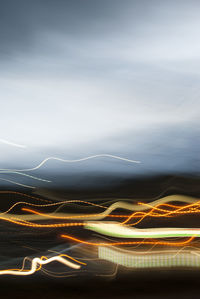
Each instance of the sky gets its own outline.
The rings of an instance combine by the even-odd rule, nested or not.
[[[156,170],[161,171],[174,171],[199,172],[199,145],[200,75],[200,20],[199,16],[200,2],[193,0],[189,1],[129,0],[122,1],[116,0],[39,0],[0,0],[0,144],[0,168],[15,167],[33,167],[44,158],[52,155],[67,159],[102,153],[114,154],[140,161],[143,165],[141,172]]]

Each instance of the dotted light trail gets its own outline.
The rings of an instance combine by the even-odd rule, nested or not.
[[[192,251],[190,252],[160,252],[152,254],[153,253],[140,254],[128,253],[122,252],[112,248],[105,247],[99,246],[98,249],[98,257],[100,258],[114,263],[120,265],[130,268],[151,268],[174,267],[196,267],[200,268],[200,255]]]

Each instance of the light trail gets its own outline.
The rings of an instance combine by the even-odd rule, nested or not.
[[[130,219],[135,218],[139,218],[139,219],[134,225],[140,222],[146,217],[169,217],[173,217],[178,215],[193,214],[200,213],[200,206],[199,209],[195,208],[184,211],[181,210],[188,208],[187,207],[187,206],[183,207],[178,207],[173,211],[169,210],[165,210],[158,207],[154,207],[151,211],[147,213],[141,212],[135,212],[135,213],[131,215],[111,214],[107,214],[106,212],[104,218],[108,217],[113,218],[126,218],[126,220],[121,224],[123,224],[127,223]],[[80,214],[71,215],[67,213],[63,213],[53,212],[49,214],[44,213],[36,211],[32,209],[26,208],[22,208],[22,211],[25,211],[42,217],[38,217],[34,219],[43,219],[47,218],[52,219],[73,219],[94,220],[98,219],[100,214],[101,216],[102,214],[103,213],[95,214],[90,214],[78,215]],[[154,210],[159,210],[157,211],[165,212],[165,214],[154,213],[153,214]],[[163,204],[162,205],[163,206],[167,206],[167,207],[170,205]],[[171,207],[176,207],[171,205],[170,206]],[[100,217],[101,220],[103,218],[101,217]]]
[[[118,265],[121,265],[130,268],[160,268],[167,267],[165,268],[172,267],[196,267],[200,268],[200,256],[193,251],[185,251],[176,253],[163,251],[153,253],[151,252],[143,254],[139,252],[135,253],[136,252],[130,253],[119,251],[113,248],[104,247],[98,246],[98,258],[106,260],[112,262]]]
[[[81,266],[73,263],[62,257],[66,255],[58,255],[60,256],[56,256],[49,258],[43,257],[39,258],[35,258],[32,260],[31,269],[29,270],[24,270],[24,264],[23,267],[20,269],[16,269],[0,270],[0,275],[14,275],[25,276],[33,274],[41,269],[42,265],[45,265],[52,262],[56,261],[61,263],[67,266],[68,267],[75,269],[80,269]],[[38,266],[38,265],[40,265],[39,269]]]
[[[115,203],[108,207],[101,206],[101,207],[106,209],[106,210],[99,214],[94,216],[93,220],[100,220],[111,214],[114,210],[119,209],[124,209],[126,210],[139,212],[150,209],[148,208],[150,207],[145,206],[145,204],[132,204],[120,201]],[[193,206],[198,204],[200,208],[200,200],[192,197],[176,195],[172,195],[174,196],[169,196],[156,200],[149,204],[155,209],[159,209],[157,208],[167,202],[187,202],[192,203]],[[135,213],[130,216],[130,219],[136,217],[136,215],[138,219],[138,216],[145,215],[145,218],[148,214],[150,217],[150,213],[140,214]],[[183,208],[185,209],[190,206],[186,206],[182,207],[177,207],[182,209]],[[165,212],[169,213],[169,210]]]
[[[163,217],[168,216],[173,214],[177,215],[176,214],[183,210],[187,208],[191,208],[197,205],[200,206],[200,201],[197,201],[197,202],[189,204],[185,206],[178,207],[177,209],[173,211],[169,211],[165,214],[160,215],[160,217]],[[154,207],[148,204],[144,203],[141,203],[139,204],[149,207],[147,208],[152,207],[152,210],[151,210],[142,217],[138,221],[131,225],[135,225],[142,221],[145,217],[150,216],[151,216],[152,211],[157,210],[158,210],[158,207],[163,204],[161,204],[157,206],[154,206]],[[128,217],[122,224],[125,224],[132,219],[135,214],[134,212],[133,214]],[[172,204],[171,207],[173,207]],[[170,206],[169,204],[168,206]]]
[[[20,204],[23,204],[31,206],[40,207],[48,207],[52,206],[63,205],[71,203],[81,203],[104,209],[106,210],[98,214],[88,214],[89,216],[94,215],[94,219],[91,220],[98,220],[102,219],[110,214],[117,209],[124,209],[132,211],[134,210],[137,211],[133,214],[126,217],[139,218],[142,216],[162,217],[168,215],[168,213],[173,214],[197,213],[200,210],[194,210],[193,207],[200,208],[200,200],[190,197],[175,195],[171,196],[168,196],[152,202],[149,204],[146,203],[132,204],[124,202],[117,202],[108,207],[95,203],[82,200],[70,200],[40,205],[27,202],[23,202],[21,201],[14,204],[6,211],[0,214],[5,214],[10,212],[13,208]],[[0,194],[8,193],[20,195],[33,199],[43,201],[49,202],[45,199],[43,199],[18,192],[10,191],[0,191]],[[168,205],[166,202],[170,202],[172,201],[189,202],[193,202],[192,204],[181,206]],[[78,218],[82,215],[78,214],[61,213],[58,215],[65,217],[77,217]],[[177,210],[172,211],[161,209],[161,206],[168,207],[176,209]],[[155,210],[162,211],[166,213],[165,215],[161,214],[152,213]],[[152,207],[151,213],[147,212],[146,214],[141,211],[147,210]],[[183,210],[190,208],[189,212]],[[50,214],[51,216],[54,212]],[[48,215],[46,213],[45,217]],[[36,211],[33,213],[37,213]]]
[[[35,204],[21,201],[14,204],[10,207],[7,211],[0,213],[0,215],[4,215],[7,214],[17,206],[20,205],[25,204],[23,205],[38,207],[49,207],[53,206],[66,204],[71,203],[82,203],[93,206],[105,208],[107,208],[96,204],[84,201],[78,200],[67,200],[69,201],[64,201],[60,202],[45,204]],[[37,198],[30,196],[28,197],[38,200],[45,201],[49,202],[48,201],[43,199]],[[26,215],[22,215],[20,216],[24,216]],[[70,213],[69,215],[71,215]],[[17,216],[19,216],[18,214]]]
[[[32,179],[44,182],[48,182],[48,183],[52,182],[52,181],[41,178],[34,176],[24,173],[23,173],[16,171],[0,171],[0,174],[15,174],[27,177],[31,179]]]
[[[97,204],[89,202],[78,200],[73,200],[69,201],[66,201],[55,203],[39,205],[26,202],[18,202],[11,206],[7,211],[0,214],[0,216],[4,216],[4,219],[8,220],[14,217],[19,220],[19,217],[22,221],[27,220],[31,220],[35,221],[37,220],[54,219],[58,219],[63,220],[61,219],[86,220],[92,220],[101,219],[106,217],[117,218],[126,218],[126,220],[120,224],[126,224],[130,219],[135,218],[140,219],[136,222],[128,225],[128,226],[135,225],[140,222],[146,217],[161,217],[159,218],[168,217],[174,217],[180,215],[192,214],[196,213],[200,213],[200,202],[196,201],[195,203],[182,206],[177,206],[166,204],[161,204],[153,207],[149,204],[143,203],[141,204],[148,207],[146,208],[153,208],[147,212],[135,212],[130,215],[122,215],[108,214],[108,212],[118,208],[118,207],[122,205],[117,202],[117,206],[112,205],[108,208],[102,205]],[[20,204],[24,204],[30,206],[43,207],[47,207],[59,205],[63,205],[69,203],[78,203],[76,202],[82,203],[100,208],[104,208],[106,210],[98,214],[80,214],[58,213],[53,212],[48,214],[36,211],[32,209],[26,208],[21,209],[30,213],[33,215],[21,215],[9,214],[10,211],[16,206]],[[160,207],[166,207],[171,209],[169,210]],[[172,208],[175,210],[171,210]],[[35,199],[34,197],[31,198]]]
[[[27,146],[15,143],[1,138],[0,140],[0,144],[1,143],[15,147],[22,148],[27,148]]]
[[[6,221],[19,225],[27,227],[40,228],[50,228],[69,227],[73,227],[82,226],[86,229],[98,232],[99,233],[110,236],[124,238],[149,238],[153,237],[158,238],[181,237],[190,237],[188,236],[196,237],[200,237],[200,229],[196,228],[197,229],[179,228],[167,228],[147,229],[143,229],[129,228],[118,223],[109,222],[105,223],[99,222],[93,223],[89,222],[83,223],[85,222],[74,222],[46,224],[42,224],[34,223],[14,217],[11,213],[10,218],[6,217],[0,217],[0,219]]]
[[[119,237],[120,235],[116,230],[114,233],[112,228],[110,232],[110,228],[115,225],[115,230],[118,226],[118,228],[123,229],[121,228],[127,229],[127,225],[123,227],[120,222],[117,225],[110,222],[106,224],[106,229],[105,227],[105,223],[101,222],[97,223],[86,222],[88,223],[80,222],[55,223],[49,224],[40,224],[27,221],[27,219],[31,220],[43,220],[43,216],[37,215],[21,215],[7,214],[4,216],[0,216],[0,220],[2,220],[10,222],[18,225],[30,227],[41,228],[65,227],[80,226],[84,226],[84,228],[102,233],[103,234],[115,236]]]
[[[10,180],[2,178],[0,178],[0,180],[8,182],[13,184],[18,185],[22,187],[34,189],[36,188],[33,186],[31,186],[23,184]]]
[[[84,227],[86,229],[94,231],[104,235],[121,238],[160,238],[181,237],[200,237],[200,229],[196,228],[188,229],[190,228],[155,228],[143,229],[131,228],[124,226],[123,226],[119,223],[105,222],[97,222],[95,223],[87,222]]]
[[[38,197],[33,196],[28,194],[16,191],[4,190],[0,190],[0,194],[6,194],[19,195],[25,197],[27,197],[29,199],[33,199],[39,201],[51,203],[49,202],[52,202],[46,199],[42,199]],[[18,202],[14,205],[16,205],[20,202]],[[30,204],[26,202],[25,202],[23,203]],[[14,206],[13,204],[10,209]]]
[[[69,235],[62,234],[61,237],[62,238],[76,242],[87,245],[96,246],[108,246],[127,245],[137,245],[135,244],[143,245],[141,244],[148,245],[155,245],[174,246],[182,246],[191,243],[194,238],[196,237],[192,237],[187,239],[183,241],[176,242],[158,241],[157,240],[151,241],[137,241],[113,242],[107,242],[109,243],[103,242],[91,242],[79,239]]]
[[[38,169],[42,166],[48,161],[50,160],[54,160],[66,163],[76,163],[89,160],[91,159],[100,158],[102,157],[114,159],[124,161],[130,163],[137,163],[135,164],[141,163],[141,161],[133,160],[129,159],[114,155],[108,154],[96,154],[98,155],[94,155],[86,157],[79,159],[77,159],[69,160],[56,157],[50,157],[46,158],[40,163],[36,166],[32,168],[22,169],[0,169],[0,171],[17,171],[21,172],[26,171],[33,171]]]
[[[9,222],[18,225],[26,227],[39,228],[52,228],[67,227],[84,226],[84,223],[80,222],[76,223],[75,222],[71,223],[63,223],[45,224],[38,224],[27,221],[23,219],[17,218],[11,215],[8,215],[11,217],[0,217],[0,220],[8,221]]]
[[[7,221],[11,223],[25,227],[38,229],[41,228],[65,228],[66,234],[64,232],[56,231],[63,239],[67,240],[68,245],[72,242],[76,242],[78,247],[82,244],[96,247],[100,247],[121,246],[138,246],[142,245],[150,247],[149,252],[145,252],[143,258],[140,253],[134,252],[130,253],[131,259],[128,256],[129,263],[128,267],[141,268],[142,263],[144,268],[151,267],[152,261],[156,260],[153,267],[169,267],[182,266],[186,265],[188,260],[192,268],[194,265],[194,259],[189,252],[178,253],[176,252],[166,252],[165,247],[181,247],[195,244],[199,247],[199,240],[193,242],[195,238],[200,237],[200,228],[164,228],[140,229],[131,227],[134,223],[127,224],[127,222],[133,218],[140,222],[146,217],[153,217],[161,219],[165,217],[175,217],[181,215],[200,213],[200,200],[191,197],[175,195],[165,197],[150,203],[145,203],[133,204],[120,201],[107,206],[92,202],[81,200],[68,200],[60,202],[46,203],[42,204],[23,201],[14,203],[6,212],[0,213],[0,220]],[[51,258],[42,257],[33,259],[29,270],[25,270],[24,264],[21,269],[12,269],[0,270],[0,275],[6,274],[13,275],[30,275],[41,269],[43,265],[54,260]],[[54,212],[50,213],[46,213],[46,208],[54,207],[73,203],[78,203],[95,207],[90,212],[99,211],[101,213],[93,213],[89,214],[84,212],[79,214],[59,213],[53,208]],[[84,229],[102,234],[106,236],[111,236],[118,239],[93,241],[80,239],[76,237],[69,235],[67,231],[71,227],[75,227],[77,235]],[[69,263],[80,267],[85,264],[75,260],[69,256],[64,257],[60,255],[52,258],[62,263],[62,259],[67,262],[69,267]],[[44,200],[36,197],[18,192],[2,191],[0,194],[9,193],[21,196],[21,195],[33,200]],[[23,204],[27,206],[20,207],[23,212],[29,213],[14,214],[14,208]],[[152,252],[152,246],[164,246],[163,251],[159,252]],[[118,209],[123,209],[131,212],[125,214],[111,214]],[[88,248],[83,246],[81,252],[81,256],[87,253]],[[37,211],[30,207],[44,208],[45,212]],[[112,222],[113,218],[118,218],[124,222]],[[109,222],[101,221],[106,217],[110,217]],[[125,266],[128,261],[122,262],[117,263]],[[181,202],[185,205],[179,205],[175,202]],[[115,253],[112,258],[115,263]],[[200,256],[196,255],[200,262]],[[161,261],[159,263],[159,257],[161,257]],[[124,240],[125,237],[130,240]],[[33,222],[35,221],[43,221],[41,222]],[[168,238],[175,238],[171,240]],[[52,220],[47,222],[46,220]]]
[[[62,219],[60,220],[67,219],[84,219],[84,220],[88,218],[89,219],[94,218],[100,214],[93,214],[77,215],[73,215],[67,216],[67,214],[63,213],[55,213],[47,214],[43,213],[27,208],[23,208],[20,210],[25,211],[31,213],[35,215],[41,216],[40,220],[41,219],[47,218],[50,219]],[[130,216],[128,215],[120,215],[110,214],[104,217],[119,218],[127,218]]]
[[[178,254],[182,252],[196,254],[200,254],[200,249],[194,246],[187,245],[177,249],[157,249],[153,250],[153,248],[156,246],[153,246],[146,250],[136,250],[134,249],[139,247],[137,246],[133,249],[130,250],[118,247],[113,246],[107,247],[109,248],[126,255],[137,256],[144,256],[154,254],[158,254],[169,253],[174,255],[174,257]]]

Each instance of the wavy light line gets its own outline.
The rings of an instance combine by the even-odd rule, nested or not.
[[[42,213],[31,209],[25,208],[20,209],[23,211],[25,211],[42,217],[41,219],[47,218],[52,219],[62,219],[60,220],[67,219],[84,219],[84,220],[88,218],[90,219],[95,217],[99,215],[100,214],[90,214],[78,215],[74,215],[66,216],[65,213],[54,213],[48,214]],[[130,216],[128,215],[120,215],[110,214],[105,217],[118,218],[127,218]]]
[[[75,269],[80,269],[81,266],[73,263],[65,259],[60,255],[61,256],[55,256],[48,259],[49,258],[44,257],[38,258],[34,258],[32,261],[31,269],[29,270],[23,270],[23,266],[22,269],[16,269],[2,270],[0,271],[0,275],[16,275],[25,276],[30,275],[41,269],[41,265],[45,265],[54,261],[57,261],[67,266],[68,267]],[[38,265],[39,263],[40,267],[38,269]]]
[[[15,143],[4,139],[0,139],[0,143],[6,144],[14,147],[22,148],[26,148],[27,146]]]
[[[109,243],[103,242],[91,242],[82,240],[69,235],[62,234],[61,237],[62,238],[70,240],[83,244],[94,246],[108,246],[127,245],[137,245],[135,244],[157,245],[176,246],[180,246],[191,243],[194,239],[195,237],[188,238],[187,240],[178,242],[156,241],[158,240],[150,241],[134,241],[116,242],[107,242]]]
[[[56,157],[49,157],[44,159],[41,163],[36,166],[32,168],[22,169],[0,169],[0,171],[21,171],[19,172],[26,171],[31,171],[39,169],[42,166],[48,161],[50,160],[54,160],[66,163],[75,163],[84,161],[96,158],[105,157],[120,160],[131,163],[141,163],[141,161],[133,160],[125,158],[122,157],[109,154],[96,154],[98,155],[94,155],[79,159],[69,160],[64,159]]]
[[[31,186],[23,184],[10,180],[2,178],[0,178],[0,180],[2,180],[13,184],[28,188],[35,189],[35,187],[33,186]]]
[[[155,238],[182,237],[190,236],[199,237],[200,235],[200,229],[197,228],[193,229],[170,228],[158,229],[144,229],[128,228],[118,223],[109,222],[105,223],[99,222],[94,223],[90,222],[82,223],[84,222],[74,222],[46,224],[42,224],[34,223],[27,221],[20,215],[16,217],[16,216],[12,214],[5,217],[0,217],[0,219],[6,221],[19,225],[28,227],[43,228],[50,228],[67,227],[84,226],[84,228],[98,232],[102,234],[116,237],[129,238],[144,238],[157,237]]]
[[[22,202],[24,201],[18,202],[16,203],[11,206],[7,211],[0,213],[0,215],[4,215],[9,213],[13,208],[19,205],[24,204],[29,206],[42,207],[48,207],[53,206],[66,204],[71,203],[82,203],[93,206],[104,208],[106,208],[106,207],[90,202],[79,200],[67,200],[69,201],[64,201],[60,202],[45,204],[35,204],[27,202]],[[42,199],[28,195],[18,192],[7,192],[6,190],[5,193],[13,193],[20,194],[24,196],[30,197],[30,198],[43,201],[49,201]],[[3,194],[4,192],[5,191],[2,191]],[[1,190],[0,192],[1,193]]]
[[[62,205],[70,203],[81,203],[101,208],[105,209],[107,210],[103,212],[98,214],[99,219],[95,218],[95,220],[99,220],[110,214],[112,212],[119,208],[119,209],[123,209],[133,211],[142,211],[147,210],[151,208],[155,210],[161,210],[158,206],[168,206],[174,208],[180,209],[185,209],[189,207],[196,206],[194,205],[200,206],[200,200],[192,197],[180,195],[171,195],[159,199],[154,201],[150,203],[143,203],[139,202],[138,204],[134,204],[118,201],[120,202],[115,202],[115,203],[108,207],[95,203],[82,200],[70,200],[53,203],[39,205],[21,201],[14,204],[6,211],[0,214],[5,214],[9,212],[16,206],[20,204],[25,204],[30,206],[43,207],[47,207],[59,205]],[[49,202],[48,200],[33,196],[24,193],[13,191],[0,191],[0,194],[14,194],[19,195],[33,199],[43,201]],[[168,202],[180,202],[193,203],[191,204],[179,207],[181,206],[170,205],[164,204]],[[74,217],[77,215],[79,218],[79,214],[74,214],[73,213]],[[162,210],[165,212],[170,212],[172,211]],[[133,216],[138,215],[143,215],[141,214],[136,214]],[[184,212],[183,210],[182,213]]]
[[[97,218],[99,218],[99,214],[81,214],[71,215],[67,213],[61,213],[53,212],[48,214],[36,211],[32,209],[26,208],[22,208],[21,210],[42,217],[35,217],[35,221],[36,220],[43,219],[43,220],[48,219],[56,219],[63,220],[72,219],[76,220],[81,219],[86,221],[87,220],[94,220]],[[155,218],[166,217],[170,217],[169,214],[172,214],[171,211],[157,208],[151,209],[151,213],[137,212],[133,215],[131,215],[131,220],[133,218],[141,218],[137,221],[139,222],[144,219],[144,216],[154,217]],[[193,214],[200,213],[200,210],[197,209],[185,211],[181,211],[177,210],[173,211],[174,216],[173,214],[171,217],[184,214]],[[109,214],[104,216],[106,219],[106,217],[111,218],[124,218],[129,219],[130,215],[114,214]],[[153,213],[153,212],[154,209],[159,210],[160,210],[166,214]],[[30,221],[28,214],[26,218],[23,214],[23,218],[25,218]],[[34,217],[31,217],[31,219],[34,219]]]
[[[42,199],[38,197],[33,196],[28,194],[16,191],[4,190],[0,190],[0,194],[11,194],[18,195],[32,199],[39,201],[50,202],[48,203],[52,202],[46,199]],[[18,202],[12,206],[11,207],[9,210],[15,205],[19,204],[21,202]],[[23,203],[29,204],[31,203],[24,202]]]
[[[23,173],[21,173],[17,171],[0,171],[0,174],[17,174],[23,176],[25,176],[32,179],[45,182],[52,182],[52,181],[37,177]]]
[[[123,209],[131,208],[132,211],[131,205],[126,203],[120,202],[113,204],[108,208],[102,205],[97,204],[90,202],[78,200],[70,200],[66,201],[48,204],[39,205],[26,202],[18,202],[13,205],[6,211],[0,214],[0,215],[4,215],[11,211],[14,207],[20,204],[24,204],[30,206],[43,207],[47,207],[66,204],[71,203],[76,203],[78,202],[106,209],[104,212],[97,214],[77,214],[59,213],[55,212],[48,214],[46,214],[32,210],[33,209],[22,208],[22,210],[35,214],[35,215],[11,215],[16,217],[20,216],[21,219],[30,220],[38,220],[47,218],[52,219],[50,218],[63,219],[73,219],[94,220],[99,220],[105,217],[111,217],[126,218],[123,224],[133,218],[139,218],[139,220],[133,224],[135,225],[140,222],[146,217],[171,217],[179,215],[186,214],[199,213],[200,211],[198,208],[200,208],[200,202],[196,201],[195,203],[182,206],[176,206],[162,203],[157,205],[158,206],[153,207],[153,203],[149,204],[144,203],[140,203],[144,209],[153,208],[148,212],[135,212],[130,215],[118,215],[108,214],[114,210],[118,208],[125,208]],[[167,210],[160,207],[162,206],[169,207],[175,210]],[[160,213],[155,213],[154,211],[158,211]],[[33,197],[35,199],[39,199],[34,197]],[[165,198],[166,200],[170,198]],[[176,199],[176,196],[173,197]]]
[[[180,207],[173,211],[169,211],[165,214],[163,214],[159,217],[163,217],[175,214],[175,215],[181,211],[187,208],[189,208],[193,207],[198,204],[199,206],[200,202],[198,201],[195,203],[189,204],[185,206]],[[147,213],[143,215],[143,217],[136,222],[130,225],[135,225],[142,221],[145,217],[150,216],[151,216],[152,211],[157,210],[160,205],[153,207],[152,210],[151,210]],[[136,214],[134,213],[128,217],[122,224],[125,224],[132,219],[132,217]],[[141,204],[148,207],[149,209],[150,205],[149,204],[141,203],[139,204]]]
[[[8,221],[8,222],[23,226],[27,227],[44,228],[50,228],[67,227],[80,226],[84,226],[84,223],[62,223],[44,224],[38,224],[27,221],[23,219],[18,218],[14,215],[9,215],[9,217],[0,217],[0,220]],[[19,215],[18,215],[19,217],[21,216]]]

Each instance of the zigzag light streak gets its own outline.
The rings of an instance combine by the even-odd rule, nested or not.
[[[39,258],[38,257],[33,259],[32,261],[31,268],[30,270],[17,269],[6,270],[2,270],[0,271],[0,275],[12,275],[25,276],[30,275],[34,273],[39,270],[40,270],[41,266],[56,261],[61,263],[67,266],[68,267],[75,269],[80,269],[81,266],[73,263],[65,259],[61,256],[55,256],[48,259],[46,258],[45,257]],[[38,265],[40,265],[39,269],[38,266]],[[43,259],[45,258],[45,260]]]

